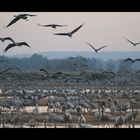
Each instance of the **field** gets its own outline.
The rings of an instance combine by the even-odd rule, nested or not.
[[[139,111],[140,105],[140,87],[137,83],[121,85],[115,85],[110,82],[106,84],[91,82],[90,84],[85,82],[78,82],[72,81],[67,83],[57,79],[53,79],[45,80],[35,78],[33,79],[30,74],[31,80],[27,79],[5,80],[1,79],[0,84],[1,91],[0,92],[0,108],[1,106],[0,115],[0,128],[21,128],[19,127],[27,128],[32,128],[30,127],[39,128],[75,128],[79,128],[83,127],[88,128],[110,128],[121,127],[125,128],[132,127],[139,127],[140,123],[140,115]],[[130,113],[131,115],[127,121],[126,117]],[[50,112],[55,114],[57,116],[49,115]],[[100,116],[97,117],[95,114],[100,112]],[[116,119],[121,118],[119,123]],[[109,117],[108,115],[112,115],[113,119]],[[113,105],[115,108],[113,111]]]

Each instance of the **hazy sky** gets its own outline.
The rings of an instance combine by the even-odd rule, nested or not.
[[[25,41],[33,48],[24,47],[24,46],[20,48],[16,47],[11,49],[5,54],[3,52],[4,48],[11,42],[8,41],[2,44],[0,41],[0,55],[20,54],[25,53],[32,53],[52,51],[93,51],[91,47],[86,44],[87,41],[97,48],[103,45],[108,45],[108,47],[100,51],[140,51],[140,45],[134,47],[128,42],[123,38],[125,37],[129,39],[134,42],[140,42],[140,12],[0,12],[0,38],[5,37],[11,37],[17,42]],[[36,17],[29,17],[29,21],[22,20],[22,19],[18,21],[14,24],[7,28],[3,28],[14,18],[13,16],[21,13],[36,14]],[[59,32],[67,32],[71,31],[76,28],[83,23],[85,25],[70,38],[66,36],[58,36],[52,34]],[[65,24],[69,26],[54,29],[49,27],[41,27],[37,25],[37,23],[42,24]]]

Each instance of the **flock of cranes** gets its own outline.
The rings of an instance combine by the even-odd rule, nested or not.
[[[9,40],[13,42],[7,46],[4,51],[4,52],[8,52],[6,51],[11,48],[16,46],[20,46],[24,45],[29,47],[32,48],[25,42],[21,42],[15,43],[15,41],[10,37],[6,37],[4,38],[0,38],[0,39],[3,43],[5,40]],[[21,14],[17,15],[14,15],[14,19],[12,20],[11,21],[6,27],[8,27],[14,24],[21,19],[28,21],[28,17],[36,16],[38,15],[26,14]],[[53,35],[68,36],[71,38],[73,34],[77,32],[84,24],[83,24],[79,26],[73,30],[69,32],[60,33],[56,33]],[[39,26],[46,27],[50,27],[56,29],[58,27],[60,27],[69,26],[67,25],[51,24],[46,25],[36,24]],[[101,47],[96,49],[94,46],[89,43],[85,43],[88,44],[91,48],[92,46],[92,48],[96,53],[100,50],[106,47],[108,46],[106,45],[107,46],[103,46]],[[135,46],[140,44],[140,42],[135,43],[126,38],[125,39],[135,47]]]
[[[80,90],[75,92],[79,95],[77,95],[73,97],[75,98],[78,96],[78,100],[73,100],[75,101],[69,100],[67,94],[64,98],[65,102],[62,102],[64,103],[58,101],[54,103],[47,100],[47,104],[48,108],[52,106],[52,108],[56,108],[53,106],[59,106],[63,110],[60,110],[64,113],[64,117],[62,117],[55,113],[56,112],[47,111],[47,116],[44,120],[45,127],[46,129],[46,123],[54,123],[56,128],[56,123],[66,123],[66,128],[70,127],[70,124],[72,120],[72,112],[77,113],[78,117],[77,121],[80,128],[89,128],[94,127],[86,123],[86,120],[82,111],[82,108],[88,108],[87,111],[92,112],[91,109],[97,109],[94,113],[94,118],[98,120],[101,124],[106,123],[113,123],[117,127],[125,123],[128,123],[125,121],[131,122],[135,121],[135,119],[138,113],[138,110],[135,111],[130,104],[134,103],[134,100],[130,100],[132,99],[131,94],[127,95],[126,93],[128,102],[126,110],[130,109],[133,111],[129,112],[125,112],[125,116],[123,116],[122,111],[123,111],[123,107],[118,107],[117,95],[113,96],[113,95],[113,93],[107,93],[107,103],[109,104],[110,108],[110,113],[112,114],[108,114],[104,111],[106,106],[108,107],[105,102],[100,100],[105,94],[101,95],[98,92],[90,90],[89,94],[86,94],[86,90],[83,95],[82,97],[82,90]],[[30,125],[30,127],[35,127],[37,119],[37,117],[39,113],[39,95],[36,96],[36,98],[32,98],[32,96],[30,96],[31,99],[35,105],[35,106],[32,112],[31,117],[29,121]],[[0,38],[0,40],[3,44],[6,41],[10,41],[10,42],[4,50],[5,53],[10,49],[17,46],[19,47],[24,46],[31,48],[31,46],[27,43],[25,41],[21,42],[16,42],[10,37],[3,37],[5,38]],[[5,27],[8,28],[17,22],[22,19],[26,21],[28,21],[28,17],[36,16],[38,15],[24,14],[20,14],[18,15],[14,15],[14,19]],[[54,33],[54,35],[65,36],[67,36],[71,38],[74,34],[84,26],[84,24],[81,24],[81,25],[71,31],[67,32]],[[55,29],[58,27],[64,27],[69,25],[50,24],[46,25],[36,24],[39,26],[46,27],[50,27]],[[108,45],[103,46],[98,48],[96,48],[92,45],[90,43],[86,42],[87,46],[88,45],[97,53],[102,49],[107,47]],[[11,67],[4,70],[0,73],[0,74],[4,74],[12,69],[15,69],[21,72],[21,70],[17,67]],[[140,60],[139,58],[134,60],[130,58],[128,58],[123,62],[126,63],[129,61],[133,63]],[[53,91],[49,90],[48,91],[53,94],[50,95],[54,97],[53,93],[65,93],[62,91],[66,92],[65,88],[64,90],[58,90],[58,92]],[[93,105],[89,96],[97,97],[99,100],[93,103],[96,103]],[[20,100],[14,100],[16,107],[21,107],[19,106],[23,105]],[[104,71],[101,73],[106,74],[110,74],[115,77],[115,73],[110,71]],[[125,38],[128,42],[132,44],[134,47],[140,44],[140,42],[135,43]],[[10,118],[13,118],[9,121],[12,123],[15,121],[13,116],[13,112],[11,110],[11,114]],[[44,68],[40,68],[40,71],[44,72],[48,75],[48,71]],[[27,95],[25,90],[23,88],[22,90],[23,96]],[[9,63],[8,61],[4,60],[0,60],[1,63]],[[58,75],[63,75],[63,73],[61,72],[54,73]],[[18,110],[19,111],[19,117],[18,115],[19,119],[23,113]],[[0,119],[4,122],[5,122],[4,118]],[[121,92],[119,91],[118,91],[114,93],[115,94]],[[139,103],[135,101],[138,106],[140,105]],[[43,91],[40,95],[44,95]],[[61,94],[56,96],[61,97]],[[45,98],[45,100],[49,98],[50,97],[46,98]],[[16,98],[18,97],[15,94]],[[23,102],[26,104],[26,101]],[[81,80],[79,76],[77,79],[79,78]],[[16,92],[12,91],[16,94]],[[66,94],[63,94],[64,97],[65,95]],[[49,96],[45,95],[45,97]],[[73,59],[72,56],[71,59]]]

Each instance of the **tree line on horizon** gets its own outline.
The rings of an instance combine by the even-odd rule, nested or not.
[[[79,55],[75,57],[69,57],[61,59],[48,59],[47,57],[43,57],[42,55],[34,53],[31,57],[27,58],[16,58],[18,57],[11,58],[4,56],[0,56],[0,60],[5,60],[8,62],[0,62],[0,71],[10,67],[15,66],[23,70],[24,71],[28,72],[28,71],[32,72],[32,71],[36,72],[38,71],[39,73],[40,68],[46,69],[48,71],[54,72],[58,71],[69,72],[100,72],[104,71],[123,72],[134,72],[140,70],[140,65],[136,64],[139,63],[140,63],[140,62],[133,63],[129,62],[124,63],[125,59],[121,59],[117,60],[110,59],[105,61],[101,59],[94,58],[89,58],[83,57]]]

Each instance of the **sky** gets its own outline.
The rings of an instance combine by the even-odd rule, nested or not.
[[[86,44],[86,42],[90,43],[96,48],[106,45],[109,46],[99,51],[110,52],[123,51],[123,52],[127,51],[131,52],[135,51],[140,52],[140,44],[134,47],[127,41],[123,38],[127,38],[134,42],[140,42],[140,12],[0,12],[0,38],[6,37],[10,37],[17,42],[21,42],[25,41],[32,47],[30,48],[25,46],[21,47],[10,48],[5,54],[3,51],[10,41],[3,42],[5,43],[0,42],[0,55],[5,55],[5,56],[9,55],[29,53],[33,53],[55,51],[67,51],[69,52],[74,51],[86,51],[84,52],[95,51],[91,47]],[[7,28],[3,26],[8,25],[10,21],[15,17],[12,16],[20,14],[24,14],[25,13],[38,15],[34,17],[28,17],[29,21],[24,21],[26,20],[21,19],[14,24]],[[84,25],[77,32],[73,34],[72,38],[65,36],[54,35],[54,33],[69,32],[76,28],[83,23]],[[41,27],[36,24],[56,24],[69,25],[67,26],[54,29],[49,27]]]

